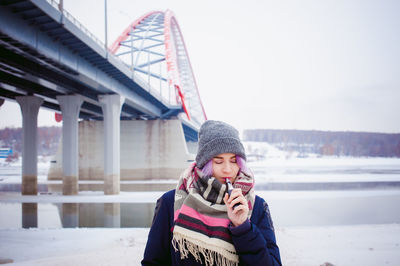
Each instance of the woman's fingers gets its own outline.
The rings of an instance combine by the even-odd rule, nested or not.
[[[242,193],[241,189],[233,189],[230,196],[226,195],[225,194],[224,200],[225,204],[231,209],[236,210],[232,212],[234,213],[236,213],[239,211],[247,208],[247,203],[245,198]],[[238,208],[243,205],[245,207],[243,208]],[[234,206],[237,205],[236,207]]]
[[[225,204],[228,205],[229,204],[229,200],[228,202],[229,198],[229,194],[227,193],[226,193],[223,199]]]
[[[231,192],[230,197],[227,192],[223,199],[228,209],[228,216],[234,226],[237,226],[243,223],[247,218],[249,210],[247,202],[245,198],[242,193],[241,189],[233,189]],[[235,207],[233,207],[237,204],[239,204]]]
[[[247,208],[245,205],[242,204],[233,209],[232,213],[235,214],[236,214],[242,211],[246,211],[246,207]]]
[[[246,201],[244,197],[242,196],[243,197],[238,197],[232,200],[231,203],[228,204],[233,208],[233,206],[235,206],[237,204],[245,205],[246,203]]]
[[[238,188],[234,189],[233,189],[230,196],[228,200],[228,204],[229,203],[233,202],[231,201],[238,197],[242,196],[244,198],[242,194],[242,193],[241,189],[236,189]]]

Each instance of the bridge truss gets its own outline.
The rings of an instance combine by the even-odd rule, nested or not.
[[[177,21],[174,15],[170,10],[164,12],[160,11],[150,12],[144,15],[129,25],[110,47],[110,51],[121,59],[134,73],[133,77],[146,82],[151,90],[158,92],[161,97],[171,105],[181,105],[186,114],[186,118],[198,126],[204,122],[207,118],[199,93],[184,41]]]

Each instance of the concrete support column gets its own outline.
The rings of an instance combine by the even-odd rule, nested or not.
[[[121,110],[124,100],[124,98],[119,95],[100,95],[99,100],[102,104],[103,115],[104,119],[104,190],[104,194],[119,194],[120,190],[120,118]]]
[[[39,108],[43,101],[43,99],[38,97],[32,96],[20,96],[15,98],[20,106],[22,114],[23,133],[22,148],[22,182],[21,191],[22,195],[37,195],[37,144],[38,140],[37,133],[37,120]]]
[[[79,190],[78,183],[79,170],[78,165],[79,154],[78,145],[78,120],[80,108],[83,102],[82,96],[74,95],[67,95],[63,96],[57,96],[57,99],[60,104],[63,118],[62,139],[62,149],[63,186],[63,195],[77,195]]]

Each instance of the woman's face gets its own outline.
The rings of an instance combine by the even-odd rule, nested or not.
[[[225,177],[229,177],[232,183],[233,183],[237,175],[239,170],[239,166],[237,164],[236,159],[236,155],[232,153],[225,153],[217,155],[212,159],[213,176],[220,182],[224,184],[226,182]]]

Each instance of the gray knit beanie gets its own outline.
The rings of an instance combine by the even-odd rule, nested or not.
[[[197,151],[196,161],[197,167],[201,168],[211,159],[215,156],[219,154],[226,153],[233,153],[241,157],[246,160],[246,157],[244,147],[240,141],[238,131],[233,127],[224,122],[211,120],[207,120],[207,121],[203,123],[200,129],[199,134],[198,153]]]

